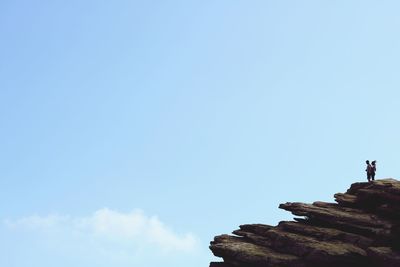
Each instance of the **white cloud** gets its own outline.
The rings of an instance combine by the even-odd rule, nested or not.
[[[73,217],[66,215],[55,215],[39,216],[35,215],[14,220],[5,220],[4,223],[9,229],[19,230],[18,229],[32,230],[36,232],[51,233],[54,239],[59,235],[66,236],[73,235],[77,235],[85,239],[95,239],[97,243],[107,242],[111,241],[117,244],[121,244],[132,249],[139,249],[145,247],[157,248],[163,252],[194,252],[198,247],[198,240],[192,233],[181,234],[177,234],[169,228],[155,216],[146,216],[143,211],[138,210],[128,213],[123,213],[106,208],[103,208],[86,217]]]

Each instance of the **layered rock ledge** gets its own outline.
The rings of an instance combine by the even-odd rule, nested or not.
[[[309,204],[296,202],[281,204],[279,208],[289,211],[296,216],[293,221],[282,221],[276,227],[263,224],[251,224],[241,225],[238,230],[233,231],[233,235],[224,235],[216,236],[210,244],[210,248],[214,255],[222,258],[224,262],[212,262],[209,267],[362,267],[400,267],[400,182],[393,179],[383,179],[368,183],[355,183],[344,193],[338,193],[334,195],[336,203],[316,202]]]

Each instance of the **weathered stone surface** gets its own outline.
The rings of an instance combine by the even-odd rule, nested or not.
[[[256,234],[260,234],[261,235],[266,232],[275,227],[272,226],[263,224],[244,224],[246,225],[241,225],[239,226],[240,230],[251,232]]]
[[[393,251],[393,249],[389,247],[369,247],[367,251],[369,256],[371,260],[376,266],[385,267],[398,267],[400,262],[400,253],[398,252]]]
[[[388,206],[393,208],[399,211],[400,194],[400,187],[399,182],[393,179],[384,179],[382,180],[377,180],[372,183],[355,183],[351,185],[350,190],[349,188],[344,196],[338,196],[337,201],[343,203],[347,200],[350,205],[356,206],[362,209],[371,210],[375,210],[382,205]],[[353,200],[349,199],[353,198]]]
[[[349,194],[343,193],[336,193],[334,196],[336,202],[337,202],[342,206],[346,206],[353,207],[357,206],[357,196]]]
[[[288,254],[279,253],[268,248],[247,242],[241,238],[224,235],[216,236],[213,242],[211,242],[210,248],[216,256],[222,257],[227,262],[235,266],[278,266],[287,267],[291,266],[296,267],[303,267],[304,265],[298,257]]]
[[[306,216],[311,221],[322,222],[332,227],[353,233],[362,234],[368,236],[384,238],[389,238],[391,235],[391,229],[394,227],[392,222],[381,218],[374,214],[370,214],[362,211],[362,210],[345,207],[342,207],[336,204],[325,203],[321,202],[316,202],[312,204],[296,203],[288,203],[279,205],[280,208],[290,211],[295,215],[300,216]]]
[[[279,223],[278,227],[284,231],[302,234],[308,236],[313,237],[321,241],[343,241],[349,243],[354,244],[362,248],[365,248],[373,244],[373,239],[365,237],[361,235],[350,233],[343,231],[331,228],[313,226],[313,225],[295,222],[289,222],[283,221]]]
[[[400,182],[393,179],[384,179],[368,183],[355,183],[344,193],[338,193],[334,196],[337,203],[316,202],[308,204],[298,202],[281,204],[280,208],[287,210],[298,216],[294,221],[281,221],[278,226],[271,226],[263,224],[249,224],[241,225],[239,230],[233,231],[234,236],[225,235],[217,236],[209,247],[215,255],[223,258],[224,263],[211,263],[210,267],[256,267],[260,266],[315,267],[356,267],[360,266],[383,267],[389,267],[400,266]]]

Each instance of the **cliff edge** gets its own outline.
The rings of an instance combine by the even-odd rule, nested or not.
[[[338,193],[334,195],[336,203],[316,202],[309,204],[294,202],[290,202],[280,205],[279,208],[289,211],[296,216],[293,221],[282,221],[276,227],[262,224],[251,224],[241,225],[240,229],[233,231],[233,235],[224,235],[216,236],[210,244],[210,248],[214,255],[222,258],[223,262],[211,262],[209,267],[362,267],[400,267],[400,182],[393,179],[383,179],[368,183],[355,183],[344,193]]]

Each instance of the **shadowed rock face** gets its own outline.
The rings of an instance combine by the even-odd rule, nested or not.
[[[362,267],[400,267],[400,182],[393,179],[383,179],[368,183],[355,183],[344,193],[338,193],[334,195],[336,203],[315,202],[311,204],[299,203],[286,203],[279,206],[297,216],[303,217],[288,222],[284,221],[275,226],[260,224],[253,224],[241,225],[240,229],[233,231],[233,235],[224,235],[216,236],[210,244],[210,248],[214,255],[222,258],[224,262],[212,262],[209,267]]]

